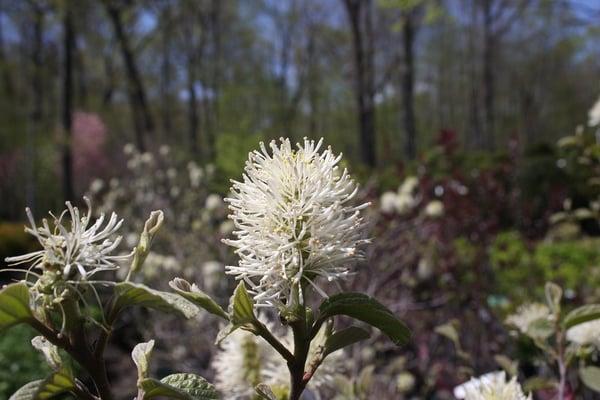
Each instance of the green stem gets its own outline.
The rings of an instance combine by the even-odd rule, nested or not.
[[[256,333],[268,342],[288,363],[294,361],[294,355],[268,330],[264,324],[259,322],[254,324],[257,332]]]

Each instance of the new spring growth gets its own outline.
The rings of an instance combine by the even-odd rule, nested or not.
[[[134,257],[126,280],[130,279],[133,273],[137,272],[143,264],[150,250],[151,244],[156,234],[164,222],[164,215],[162,211],[158,210],[159,211],[152,211],[149,218],[145,222],[143,231],[138,244],[134,250]]]

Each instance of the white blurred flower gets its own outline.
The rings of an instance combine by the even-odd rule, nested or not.
[[[396,202],[395,204],[396,210],[401,216],[409,212],[416,206],[417,202],[415,198],[409,193],[401,193],[396,196]]]
[[[600,348],[600,320],[594,320],[579,324],[574,326],[568,330],[566,335],[568,340],[581,346],[586,345],[592,345]]]
[[[161,145],[159,149],[159,154],[163,156],[167,156],[170,152],[170,147],[167,145]]]
[[[134,145],[130,143],[129,143],[125,145],[123,149],[124,154],[129,155],[133,154],[135,151],[136,150]]]
[[[223,394],[225,399],[249,399],[253,395],[255,386],[259,383],[264,382],[264,378],[261,374],[261,366],[278,356],[273,349],[251,333],[243,330],[239,329],[228,336],[223,342],[220,349],[213,358],[212,365],[215,371],[215,387]]]
[[[525,334],[529,333],[530,327],[535,322],[544,319],[549,319],[551,315],[550,309],[545,304],[539,303],[531,303],[522,305],[518,308],[516,313],[511,315],[506,319],[506,323],[515,327],[521,332]]]
[[[103,180],[101,179],[94,179],[90,185],[90,189],[89,189],[92,194],[96,194],[100,192],[104,187],[105,185]]]
[[[223,206],[223,201],[221,197],[217,194],[209,194],[206,199],[205,204],[205,208],[209,211],[213,211],[218,209]]]
[[[383,193],[380,199],[380,208],[382,212],[389,214],[395,212],[396,208],[396,201],[397,195],[396,193],[391,191],[386,191],[388,192]]]
[[[140,160],[143,163],[148,164],[152,162],[154,158],[152,154],[148,152],[146,152],[141,155]]]
[[[510,381],[506,381],[506,375],[503,370],[498,372],[492,372],[470,380],[454,389],[454,395],[457,399],[474,400],[531,400],[531,394],[528,396],[525,395],[520,385],[514,376]]]
[[[368,205],[353,206],[349,204],[357,192],[357,187],[345,169],[341,172],[338,166],[341,156],[335,156],[329,148],[319,153],[322,143],[306,139],[293,150],[289,139],[282,139],[278,145],[275,141],[270,142],[271,155],[263,143],[260,144],[261,151],[250,152],[241,183],[234,180],[231,198],[224,199],[230,204],[230,217],[234,222],[237,230],[233,232],[237,239],[223,241],[235,249],[240,258],[239,265],[226,267],[228,273],[247,281],[258,305],[282,306],[291,298],[291,287],[302,279],[313,285],[320,293],[325,294],[314,282],[319,277],[332,281],[345,277],[350,273],[348,263],[357,258],[359,245],[364,242],[360,210]]]
[[[399,188],[398,191],[399,194],[407,194],[412,195],[418,186],[419,181],[417,177],[413,176],[408,176],[403,182]]]
[[[436,218],[442,216],[444,212],[444,206],[442,202],[438,200],[433,200],[427,204],[424,211],[427,216],[432,218]]]
[[[67,209],[57,217],[51,214],[53,220],[51,225],[46,219],[42,219],[42,225],[38,227],[29,208],[26,211],[31,227],[26,227],[25,231],[36,237],[43,249],[16,257],[9,257],[4,260],[12,265],[28,263],[34,268],[59,270],[64,279],[85,280],[98,272],[106,270],[114,270],[118,268],[117,262],[128,258],[130,256],[116,256],[111,254],[117,247],[121,241],[121,236],[113,237],[121,226],[123,219],[119,220],[116,214],[112,213],[110,218],[104,226],[105,218],[104,213],[90,227],[91,217],[91,205],[89,199],[84,198],[88,208],[87,214],[82,216],[78,208],[72,206],[70,202],[66,202]],[[65,220],[67,214],[70,220],[68,225]]]
[[[203,278],[204,286],[211,291],[212,291],[218,287],[221,281],[222,275],[224,271],[224,265],[217,261],[207,261],[202,264],[201,271]]]
[[[404,372],[400,373],[396,380],[396,389],[401,393],[405,393],[411,391],[414,386],[416,382],[415,378],[411,373],[407,372]]]
[[[191,186],[195,188],[199,187],[201,181],[204,175],[204,171],[197,164],[192,161],[190,161],[187,166],[189,175],[190,182]]]
[[[177,176],[177,172],[175,168],[169,168],[167,171],[167,177],[172,180],[176,178]]]
[[[600,98],[598,98],[598,99],[589,111],[588,116],[588,124],[590,127],[594,127],[600,125]]]
[[[265,383],[273,388],[289,388],[289,372],[286,361],[264,340],[247,331],[238,329],[223,341],[222,347],[213,360],[212,365],[215,370],[215,385],[224,395],[225,399],[248,399],[254,392],[254,387],[261,382]],[[308,383],[308,388],[316,391],[325,387],[331,387],[334,383],[335,376],[344,371],[346,360],[341,350],[333,353],[326,357]],[[294,349],[292,331],[288,327],[285,331],[279,330],[276,326],[261,315],[259,319],[266,325],[268,330],[292,353]],[[323,328],[312,342],[307,359],[307,364],[320,351],[325,339]]]
[[[226,236],[230,234],[235,228],[235,224],[230,220],[225,220],[220,224],[219,228],[219,232],[222,236]]]

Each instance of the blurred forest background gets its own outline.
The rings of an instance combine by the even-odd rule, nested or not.
[[[86,190],[92,177],[110,176],[119,170],[119,156],[124,143],[134,143],[141,150],[157,149],[162,144],[170,145],[178,155],[204,164],[213,162],[226,179],[238,174],[248,151],[262,138],[322,136],[338,151],[343,151],[352,163],[380,170],[408,162],[430,147],[440,130],[453,130],[467,150],[503,151],[512,137],[524,147],[553,142],[584,120],[600,89],[600,4],[593,0],[355,0],[325,1],[111,0],[101,1],[1,0],[0,5],[0,190],[2,201],[0,219],[20,218],[25,203],[39,210],[54,209],[66,198],[75,198]]]
[[[125,248],[134,246],[150,210],[163,209],[166,221],[146,263],[144,280],[163,290],[173,276],[183,276],[225,304],[234,283],[224,275],[224,266],[238,261],[221,242],[233,229],[223,202],[232,178],[237,179],[249,152],[260,142],[284,136],[295,140],[324,137],[361,184],[360,199],[373,202],[367,213],[372,244],[366,249],[366,260],[345,288],[375,295],[408,323],[414,334],[411,344],[400,349],[377,337],[347,353],[347,369],[338,381],[335,400],[416,398],[450,399],[453,387],[474,375],[501,368],[513,371],[537,399],[554,399],[555,365],[546,362],[530,339],[512,334],[502,321],[522,303],[544,300],[544,282],[554,281],[564,289],[565,309],[600,300],[600,101],[600,0],[159,0],[0,0],[0,259],[30,251],[36,244],[23,232],[24,206],[31,207],[36,218],[63,208],[64,200],[89,195],[97,212],[116,210],[131,229],[123,233]],[[147,311],[127,314],[110,348],[111,376],[124,398],[133,398],[136,376],[128,353],[133,344],[155,337],[161,373],[185,369],[213,379],[214,338],[219,327],[211,315],[186,324],[169,315],[151,313],[154,324],[146,324]],[[0,400],[43,372],[22,331],[0,338]],[[581,399],[596,398],[571,372],[568,387]],[[586,354],[585,363],[600,365],[598,349]],[[8,282],[12,276],[2,273],[0,282]]]

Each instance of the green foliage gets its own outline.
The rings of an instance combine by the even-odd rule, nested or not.
[[[144,400],[159,397],[164,397],[181,400],[217,400],[220,398],[213,385],[200,376],[188,373],[179,373],[165,377],[159,381],[155,379],[148,378],[143,380],[140,384],[145,393]]]
[[[490,262],[496,275],[496,286],[498,291],[517,301],[526,300],[541,293],[531,293],[531,287],[540,292],[541,282],[552,281],[560,283],[563,287],[583,294],[600,281],[600,277],[593,267],[600,264],[600,249],[598,245],[598,240],[589,238],[557,242],[540,242],[529,245],[519,233],[514,231],[508,231],[498,235],[491,245],[489,250]]]
[[[217,170],[225,177],[240,176],[249,152],[257,148],[257,144],[263,139],[262,135],[256,134],[239,135],[227,133],[222,133],[217,137],[216,150],[217,157],[216,162]],[[227,179],[222,179],[223,186],[219,188],[222,193],[228,192],[229,182]]]
[[[142,284],[138,284],[129,282],[121,282],[115,285],[115,293],[118,297],[115,303],[115,309],[121,309],[130,306],[141,306],[159,310],[165,312],[174,312],[188,319],[193,317],[198,314],[198,309],[191,303],[187,300],[175,294],[152,289]]]
[[[30,345],[30,341],[35,335],[34,331],[27,326],[16,326],[5,332],[0,335],[0,399],[6,399],[22,386],[29,382],[46,376],[50,371],[41,354],[34,350],[34,348]]]
[[[589,366],[579,369],[579,376],[586,387],[596,392],[600,392],[600,368],[593,366]]]
[[[353,326],[335,332],[330,336],[326,339],[325,346],[324,357],[336,351],[344,348],[358,342],[369,338],[370,336],[369,332],[359,327]]]
[[[202,291],[195,285],[191,285],[186,281],[180,278],[177,278],[168,284],[176,291],[176,293],[193,303],[200,308],[205,310],[224,319],[229,320],[229,316],[212,298]]]
[[[11,284],[0,290],[0,332],[12,326],[26,321],[32,318],[32,313],[29,304],[30,298],[28,289],[26,284],[20,281],[19,283]]]
[[[396,345],[405,345],[409,340],[411,335],[410,331],[403,322],[398,319],[391,311],[374,299],[361,293],[349,293],[339,293],[325,300],[319,307],[319,312],[318,321],[323,321],[337,315],[345,315],[364,322],[379,329],[391,339]]]

